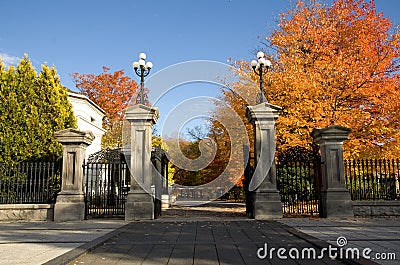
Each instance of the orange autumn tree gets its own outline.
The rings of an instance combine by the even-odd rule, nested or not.
[[[399,54],[399,32],[394,30],[389,19],[384,17],[382,13],[377,13],[374,1],[354,0],[336,0],[329,6],[320,4],[316,1],[297,1],[295,8],[281,15],[277,29],[267,39],[265,50],[269,52],[273,67],[265,76],[265,89],[269,102],[283,108],[277,123],[277,142],[278,152],[282,152],[292,147],[302,147],[310,149],[312,140],[310,134],[313,128],[326,126],[334,124],[348,127],[352,129],[350,140],[345,143],[345,157],[373,158],[377,157],[396,158],[400,157],[400,127]],[[237,62],[236,66],[241,70],[239,77],[250,77],[254,84],[234,83],[236,90],[257,90],[257,78],[246,62]],[[241,103],[229,91],[225,91],[225,101],[238,110],[242,108]]]
[[[230,90],[222,89],[222,95],[219,100],[215,101],[216,107],[210,118],[210,130],[208,137],[214,141],[217,145],[217,155],[210,168],[214,172],[223,170],[227,167],[228,161],[232,164],[228,170],[231,182],[236,181],[236,186],[243,186],[244,175],[237,181],[238,175],[244,165],[241,159],[237,160],[232,158],[239,156],[245,157],[249,154],[243,154],[247,151],[244,149],[235,150],[239,146],[245,145],[249,144],[251,149],[253,146],[252,127],[247,120],[246,115],[246,108],[243,107],[248,104],[254,105],[258,90],[254,86],[252,90],[242,82],[234,83],[235,87],[235,91],[241,91],[240,95]],[[240,125],[238,120],[230,115],[229,114],[232,110],[236,112],[241,119],[244,126],[244,130],[247,135],[242,135],[241,130],[238,130]],[[226,127],[233,127],[235,130],[228,131]],[[250,93],[250,95],[245,95],[246,91]],[[244,101],[243,97],[247,99],[249,101]],[[232,148],[232,146],[236,146],[236,148]]]
[[[72,73],[72,76],[76,85],[80,92],[89,97],[94,102],[106,111],[106,116],[102,123],[107,132],[102,139],[102,147],[120,147],[122,143],[122,126],[124,115],[124,110],[129,106],[130,100],[138,93],[138,86],[135,81],[129,77],[124,75],[124,71],[120,70],[113,73],[109,73],[109,68],[103,66],[103,71],[100,75]]]

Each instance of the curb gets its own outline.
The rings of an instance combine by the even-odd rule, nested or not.
[[[44,263],[42,264],[45,265],[65,265],[71,262],[76,259],[80,256],[92,250],[106,241],[122,233],[129,224],[129,223],[123,226],[116,229],[108,233],[93,240],[82,245],[63,254]]]
[[[322,240],[309,235],[295,229],[295,228],[286,225],[286,224],[282,224],[288,227],[285,229],[291,234],[292,234],[297,237],[304,240],[309,243],[320,249],[324,248],[328,248],[330,244],[325,241]],[[342,259],[338,258],[336,259],[345,263],[345,264],[354,265],[379,265],[379,264],[370,260],[360,257],[360,259]]]

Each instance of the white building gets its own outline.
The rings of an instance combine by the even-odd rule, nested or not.
[[[90,131],[94,134],[95,138],[92,144],[87,148],[86,153],[86,159],[89,155],[101,150],[101,139],[104,134],[106,130],[102,128],[102,121],[105,116],[105,111],[102,109],[90,99],[84,95],[76,92],[68,91],[68,98],[73,107],[74,114],[77,119],[77,125],[79,130],[86,131]]]

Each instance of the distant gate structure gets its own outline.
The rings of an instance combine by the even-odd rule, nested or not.
[[[88,161],[84,163],[83,167],[84,173],[85,211],[85,219],[100,217],[119,217],[123,218],[125,213],[125,208],[126,196],[130,189],[130,172],[122,152],[118,149],[105,149],[89,156]]]

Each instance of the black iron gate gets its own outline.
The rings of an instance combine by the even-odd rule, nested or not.
[[[255,192],[253,191],[249,191],[249,185],[251,181],[252,176],[254,172],[254,157],[252,157],[252,153],[250,152],[250,148],[244,144],[243,148],[244,152],[244,161],[248,161],[247,162],[244,166],[245,170],[244,172],[243,187],[245,192],[246,214],[248,217],[253,218],[255,217],[254,212],[254,200]]]
[[[320,207],[320,197],[321,161],[320,156],[301,148],[295,148],[285,156],[278,157],[275,162],[276,168],[276,183],[281,199],[283,217],[319,217]],[[245,165],[244,180],[243,182],[246,195],[246,213],[250,218],[254,218],[254,204],[256,191],[249,191],[249,186],[256,164],[248,147],[244,145],[245,162],[248,157],[247,164]]]
[[[320,170],[321,166],[319,157],[312,159],[302,159],[304,160],[296,159],[295,160],[289,159],[285,159],[277,160],[276,166],[277,170],[277,188],[279,191],[281,197],[283,217],[305,217],[309,216],[318,217],[320,210]]]
[[[161,149],[161,146],[153,147],[151,154],[151,159],[153,166],[153,170],[158,171],[158,173],[153,171],[153,180],[152,182],[154,186],[154,217],[157,218],[161,216],[162,212],[162,203],[161,198],[163,194],[168,194],[168,165],[169,161],[165,151]]]
[[[89,157],[88,162],[83,165],[85,178],[84,184],[85,198],[85,218],[108,217],[119,217],[123,218],[125,213],[125,205],[127,193],[130,189],[130,172],[123,155],[119,150],[103,150]]]

